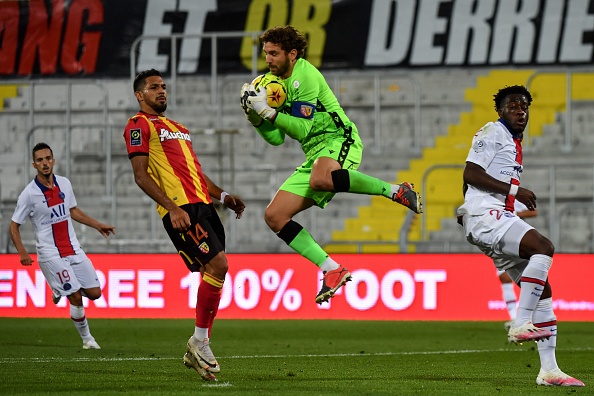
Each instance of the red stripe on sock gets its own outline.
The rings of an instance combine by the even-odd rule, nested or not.
[[[538,284],[542,286],[546,285],[546,281],[537,278],[525,277],[521,277],[520,282],[524,282]]]
[[[533,323],[535,327],[541,328],[548,327],[556,326],[557,325],[557,321],[555,320],[551,320],[553,321],[538,323]]]

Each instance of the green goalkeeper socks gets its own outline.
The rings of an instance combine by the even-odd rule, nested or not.
[[[298,253],[319,267],[328,257],[327,253],[325,252],[307,231],[301,225],[291,219],[277,234],[278,237],[282,239],[285,243]]]
[[[358,194],[380,195],[390,199],[391,184],[376,178],[354,170],[341,169],[332,172],[332,176],[335,192],[346,192]]]
[[[295,251],[319,267],[326,259],[328,255],[319,245],[313,238],[306,229],[303,228],[289,245]]]

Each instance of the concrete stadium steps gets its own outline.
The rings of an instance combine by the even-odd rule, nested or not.
[[[400,230],[403,225],[408,210],[382,197],[371,197],[371,205],[359,208],[359,216],[355,219],[346,219],[344,230],[337,230],[332,233],[332,242],[324,246],[329,251],[337,250],[375,252],[400,252],[400,247],[394,241],[400,240]],[[431,135],[434,139],[425,139],[423,144],[428,146],[423,149],[421,157],[417,158],[409,154],[406,158],[414,158],[409,161],[409,170],[395,173],[396,179],[389,182],[400,182],[407,181],[415,184],[415,189],[422,191],[422,180],[424,172],[433,165],[447,163],[459,164],[464,162],[469,146],[468,135],[461,137],[443,136],[447,128],[447,124],[424,122],[425,127],[436,130]],[[444,192],[433,188],[425,192],[427,196],[422,199],[431,201],[431,207],[425,205],[424,209],[430,216],[426,225],[438,230],[441,215],[450,215],[453,197],[457,197],[458,204],[461,196],[461,170],[458,171],[460,183],[437,183],[436,186],[446,185],[448,190]],[[464,94],[464,86],[460,84],[460,79],[453,78],[454,83],[448,88],[449,95],[434,95],[429,99],[431,95],[427,94],[424,100],[432,100],[441,105],[448,104],[448,97],[455,98],[460,101]],[[409,229],[409,241],[421,241],[421,230],[420,217],[416,215]],[[474,85],[474,78],[467,81],[468,86]],[[392,120],[397,125],[402,122],[397,119]],[[439,202],[446,196],[447,203]],[[428,86],[425,92],[433,92]],[[393,140],[401,144],[399,137]],[[382,245],[381,241],[393,241]],[[409,246],[409,251],[415,250],[413,246]],[[360,241],[360,243],[349,243],[349,241]],[[455,178],[448,174],[450,180]],[[456,151],[459,155],[451,155]],[[448,169],[448,173],[456,173]],[[458,101],[456,107],[461,107]],[[452,116],[448,115],[448,122]],[[410,143],[403,146],[410,147]],[[403,166],[398,169],[407,167]]]
[[[526,84],[533,70],[511,71],[453,70],[414,70],[407,72],[421,84],[422,117],[421,122],[422,150],[416,153],[410,150],[414,136],[414,92],[409,81],[383,74],[380,86],[381,117],[377,121],[373,109],[373,80],[363,81],[357,77],[336,79],[328,72],[328,81],[338,95],[350,118],[356,121],[366,147],[361,171],[391,182],[411,181],[423,195],[425,215],[415,216],[411,229],[410,239],[419,243],[417,251],[430,248],[421,242],[421,219],[425,222],[428,239],[452,243],[452,251],[458,251],[459,235],[446,235],[461,232],[454,220],[454,211],[461,203],[462,169],[436,169],[427,178],[423,192],[423,174],[437,164],[463,165],[473,134],[488,121],[497,118],[493,106],[493,94],[504,85]],[[280,147],[267,146],[247,123],[237,103],[238,91],[246,76],[224,76],[225,82],[219,92],[223,105],[218,119],[210,101],[211,79],[192,76],[179,78],[175,90],[180,103],[167,111],[172,118],[181,120],[193,131],[202,128],[238,128],[241,133],[235,136],[235,170],[245,173],[235,177],[236,194],[245,194],[251,214],[239,221],[224,219],[225,225],[241,242],[232,248],[237,251],[263,248],[281,252],[292,251],[268,230],[262,218],[270,194],[304,158],[296,142],[289,140]],[[591,148],[594,143],[594,101],[592,75],[576,75],[573,82],[572,125],[572,153],[561,153],[565,114],[557,111],[565,104],[565,74],[545,73],[534,78],[530,88],[535,97],[527,142],[525,160],[529,169],[521,180],[541,197],[549,195],[547,171],[530,166],[531,148],[541,158],[554,158],[560,162],[578,157],[591,162]],[[401,228],[408,210],[384,198],[339,194],[323,212],[313,208],[299,220],[329,252],[397,252],[399,235],[392,232]],[[33,102],[26,87],[19,85],[18,96],[4,100],[10,111],[0,113],[8,123],[3,131],[0,149],[2,197],[9,193],[14,200],[23,186],[24,136],[29,128],[28,110],[33,105],[35,109],[34,124],[53,124],[66,122],[66,91],[48,85],[35,92],[40,95]],[[74,130],[72,176],[77,181],[74,187],[83,210],[94,210],[105,203],[92,201],[93,195],[103,196],[105,192],[105,167],[97,164],[101,157],[92,158],[77,154],[100,150],[104,143],[95,130]],[[127,81],[104,81],[109,92],[108,107],[109,123],[121,124],[121,128],[112,131],[113,170],[130,167],[121,136],[126,120],[138,110]],[[145,214],[155,212],[151,202],[129,202],[141,194],[133,181],[123,178],[116,186],[120,208],[139,219],[120,225],[123,232],[139,239],[138,245],[124,247],[122,251],[156,251],[162,247],[142,245],[149,236],[150,217]],[[102,105],[102,100],[96,88],[81,89],[78,85],[73,91],[71,116],[75,124],[86,120],[101,121],[100,111],[92,106]],[[578,169],[578,179],[563,173],[557,189],[563,200],[587,199],[593,181]],[[215,137],[199,136],[193,141],[207,173],[218,181],[217,143]],[[64,151],[64,132],[60,130],[41,130],[35,134],[35,140],[48,140],[59,158]],[[268,181],[269,170],[253,176],[246,173],[263,162],[278,165],[275,182]],[[571,232],[562,231],[561,248],[579,249],[579,245],[571,243]],[[89,243],[108,250],[110,242],[99,238],[89,238]],[[359,235],[371,229],[379,238],[358,242]],[[223,178],[226,188],[230,179],[229,163],[224,161]],[[379,148],[374,145],[376,123],[381,132]],[[389,239],[378,231],[382,221],[390,232]],[[576,231],[575,241],[587,239],[588,232]],[[546,201],[538,218],[546,222]],[[581,216],[577,211],[567,211],[568,219]],[[101,175],[89,177],[94,183],[85,183],[87,173]],[[549,113],[540,122],[538,113]],[[537,131],[539,124],[544,125],[542,135]],[[103,213],[98,211],[95,216],[104,220]],[[94,229],[86,235],[96,237]],[[579,227],[589,225],[578,220]],[[224,153],[229,143],[224,139]],[[563,225],[570,228],[570,219]],[[29,166],[24,172],[33,172]]]
[[[562,208],[562,212],[560,228],[566,232],[561,232],[559,246],[556,246],[556,250],[561,250],[568,253],[578,253],[583,252],[583,246],[587,246],[591,244],[593,239],[592,231],[594,227],[594,218],[592,206],[575,206],[569,205]]]
[[[574,200],[578,201],[591,200],[594,188],[593,173],[593,164],[584,163],[583,165],[575,164],[568,166],[557,166],[555,173],[556,183],[553,187],[555,190],[555,195],[557,199],[564,201]],[[550,182],[550,166],[554,164],[562,165],[564,162],[569,162],[576,157],[571,154],[557,154],[554,161],[549,164],[537,161],[533,163],[527,161],[526,166],[527,171],[523,173],[522,184],[533,191],[540,200],[547,199],[551,193]]]
[[[434,169],[427,175],[426,186],[422,185],[423,176],[431,169],[439,165],[447,164],[463,166],[474,133],[490,120],[497,119],[494,110],[493,95],[505,85],[526,85],[530,77],[534,75],[534,70],[496,70],[486,75],[476,77],[476,87],[466,89],[464,97],[472,104],[472,110],[461,114],[459,123],[448,127],[446,136],[435,136],[434,146],[423,148],[422,157],[410,160],[409,169],[397,173],[397,180],[414,182],[416,189],[424,192],[424,212],[425,236],[440,230],[444,221],[452,222],[455,218],[455,210],[462,202],[462,167],[449,169]],[[396,213],[392,214],[387,207],[374,197],[369,211],[361,208],[358,219],[346,219],[344,230],[333,232],[333,240],[340,243],[328,245],[333,249],[345,248],[353,249],[356,244],[347,245],[348,241],[368,241],[395,240],[399,238],[398,232],[405,218]],[[556,111],[565,107],[565,73],[552,73],[540,74],[533,78],[530,89],[535,99],[531,108],[530,135],[534,137],[541,136],[545,125],[554,123]],[[577,74],[572,81],[572,98],[584,100],[589,98],[593,90],[594,83],[592,74]],[[409,241],[421,241],[423,237],[420,232],[420,222],[416,221],[410,226]],[[581,188],[569,184],[565,190],[569,194],[587,194],[588,186]],[[390,217],[390,221],[386,221],[385,217]]]
[[[17,91],[16,95],[10,95],[5,101],[7,109],[18,111],[27,111],[32,108],[37,112],[66,111],[69,104],[72,111],[97,111],[106,106],[111,111],[136,108],[137,104],[131,92],[131,87],[126,80],[108,80],[102,81],[79,79],[81,80],[45,80],[36,82],[33,86],[27,82],[16,85]],[[12,87],[9,85],[0,85],[0,98],[3,87]],[[68,93],[67,82],[71,82],[71,89]],[[33,89],[34,97],[30,94]]]
[[[393,246],[395,252],[399,251],[399,246],[394,242],[400,239],[400,230],[405,220],[408,209],[385,198],[381,197],[371,197],[370,205],[362,206],[358,208],[358,217],[344,220],[344,230],[334,230],[332,233],[332,241],[324,247],[329,249],[336,244],[336,249],[353,241],[361,242],[363,251],[370,252],[380,252],[376,249],[384,249],[374,245],[379,241],[384,241]],[[417,221],[413,221],[412,229],[413,233],[418,232]],[[370,242],[369,246],[364,242]]]
[[[359,242],[355,243],[331,243],[324,245],[324,249],[328,254],[341,253],[355,253],[378,254],[400,253],[400,248],[398,244],[393,242],[366,241],[362,243]],[[415,249],[411,249],[408,253],[413,253]]]
[[[469,137],[468,146],[473,135],[487,122],[498,118],[494,108],[493,96],[497,91],[505,86],[520,85],[526,85],[528,79],[535,72],[532,70],[495,70],[487,75],[478,77],[476,81],[476,87],[468,89],[466,91],[465,99],[472,104],[472,109],[469,113],[461,115],[461,121],[454,133],[460,133]],[[532,123],[532,114],[530,123]]]
[[[559,114],[564,114],[566,106],[566,93],[567,83],[565,73],[538,73],[533,79],[529,87],[534,99],[531,109],[530,122],[528,128],[529,136],[541,136],[545,125],[553,124]],[[585,100],[594,100],[594,74],[590,73],[574,73],[571,80],[571,99],[576,101]]]
[[[477,88],[467,90],[466,99],[473,101],[473,112],[460,115],[461,123],[449,127],[449,136],[436,138],[436,148],[425,149],[423,159],[430,155],[433,159],[437,158],[444,163],[456,163],[463,164],[470,146],[471,135],[490,120],[495,119],[493,96],[503,85],[527,85],[529,77],[535,74],[533,70],[525,71],[494,71],[488,76],[482,76],[477,79]],[[559,110],[565,109],[566,103],[565,99],[566,77],[564,73],[542,73],[535,76],[529,87],[534,99],[531,109],[531,115],[528,133],[532,139],[525,146],[528,154],[531,144],[539,147],[538,151],[542,156],[541,149],[547,147],[554,152],[556,159],[564,155],[559,152],[562,136],[553,142],[542,135],[559,117]],[[462,202],[461,191],[460,195],[452,194],[446,184],[428,179],[426,198],[426,232],[433,238],[434,234],[439,234],[445,221],[454,222],[456,209]],[[561,199],[590,198],[592,193],[591,169],[580,173],[571,168],[558,174],[557,197]],[[572,81],[572,100],[594,100],[594,74],[575,74]],[[531,168],[523,177],[523,182],[541,196],[548,196],[548,169],[538,170]],[[461,190],[462,179],[461,170],[451,170],[451,178],[460,179],[457,187]],[[588,116],[579,112],[572,115],[583,125]],[[451,230],[445,229],[442,233],[444,237],[436,236],[445,240],[452,237]],[[444,217],[437,223],[433,217],[440,214]],[[451,203],[444,202],[444,197],[454,197]],[[416,168],[411,162],[411,171]],[[574,154],[568,154],[567,158],[572,158]],[[575,180],[584,180],[578,184]],[[576,144],[580,138],[575,138]]]

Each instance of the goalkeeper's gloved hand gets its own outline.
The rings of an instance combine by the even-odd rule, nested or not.
[[[258,87],[257,91],[253,85],[249,85],[248,90],[249,95],[247,98],[247,102],[248,108],[252,109],[261,117],[270,121],[273,121],[277,114],[275,110],[268,105],[266,89],[262,87]]]
[[[240,104],[245,113],[247,114],[248,110],[248,106],[247,99],[249,95],[249,85],[248,83],[244,83],[241,89],[240,96]]]
[[[249,107],[247,100],[249,96],[249,84],[245,83],[242,87],[241,92],[240,102],[246,118],[253,126],[258,127],[262,125],[263,121],[262,117],[257,114],[256,111]]]
[[[264,121],[263,118],[258,115],[255,111],[255,110],[251,109],[247,108],[249,109],[245,112],[246,119],[255,127],[260,127]]]

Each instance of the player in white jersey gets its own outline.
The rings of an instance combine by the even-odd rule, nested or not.
[[[20,194],[10,226],[11,238],[20,256],[21,265],[30,266],[33,262],[22,241],[19,227],[30,217],[35,232],[37,257],[40,269],[54,294],[53,300],[56,304],[62,296],[67,296],[70,303],[70,312],[71,318],[83,341],[83,349],[101,349],[90,332],[83,305],[83,295],[92,300],[101,298],[101,288],[93,265],[81,248],[74,231],[72,219],[98,230],[104,237],[115,233],[115,227],[104,224],[92,218],[79,209],[69,179],[53,174],[53,168],[55,161],[51,148],[46,143],[39,143],[32,150],[33,166],[37,171],[37,175]]]
[[[536,195],[530,190],[520,186],[520,176],[523,170],[522,161],[522,137],[529,118],[529,107],[532,101],[532,96],[525,87],[517,85],[500,89],[494,97],[495,108],[500,118],[495,122],[489,122],[475,134],[463,174],[464,186],[464,203],[457,212],[464,229],[467,240],[493,259],[496,269],[504,270],[520,287],[516,317],[508,333],[509,342],[537,341],[541,365],[536,381],[538,385],[563,386],[584,386],[584,383],[562,372],[557,365],[555,354],[557,331],[556,317],[552,307],[552,291],[548,279],[548,273],[553,260],[554,246],[548,239],[514,213],[514,201],[519,200],[530,210],[536,209]]]
[[[508,312],[510,320],[505,322],[504,326],[506,330],[510,329],[516,317],[517,299],[514,287],[514,283],[510,276],[504,270],[496,269],[497,275],[501,283],[502,296]],[[517,216],[523,219],[537,216],[537,210],[528,210],[527,207],[518,200],[515,200],[514,209]]]

